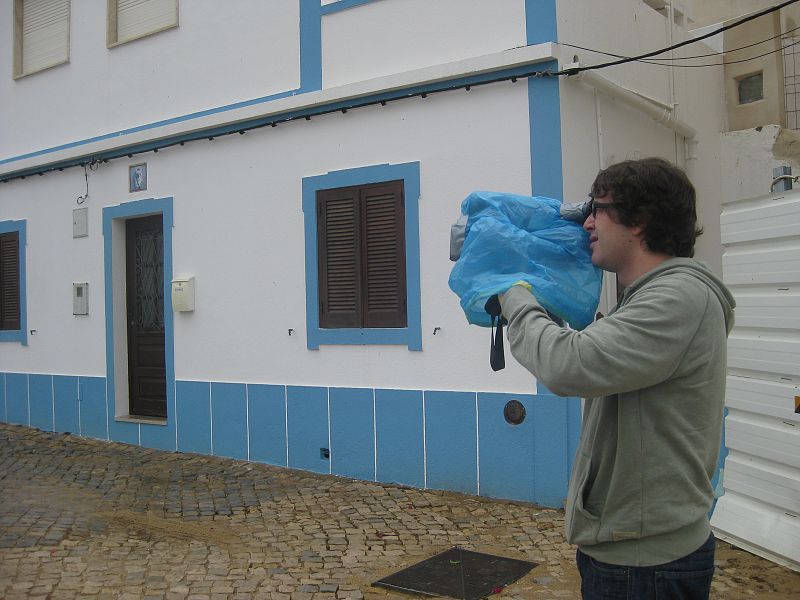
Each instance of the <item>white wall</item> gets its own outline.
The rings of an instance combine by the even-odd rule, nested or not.
[[[178,147],[111,162],[90,173],[90,238],[72,240],[71,219],[76,197],[85,190],[81,167],[4,184],[0,201],[0,219],[28,218],[28,325],[37,331],[25,349],[15,344],[0,344],[0,363],[5,371],[101,375],[105,373],[102,207],[141,198],[174,197],[173,266],[175,276],[196,276],[196,312],[175,315],[175,361],[177,378],[227,381],[533,392],[533,378],[510,360],[506,371],[493,375],[488,366],[489,330],[468,325],[447,280],[452,264],[448,259],[450,225],[457,217],[461,200],[472,190],[484,188],[529,194],[530,174],[527,86],[507,84],[444,93],[326,116]],[[420,223],[423,352],[413,352],[402,346],[322,346],[317,352],[306,349],[305,274],[301,178],[352,167],[419,161],[421,173]],[[90,281],[90,316],[71,316],[71,281]],[[127,166],[144,160],[148,163],[148,191],[132,194],[127,192]]]
[[[16,80],[12,80],[13,0],[0,0],[0,39],[0,74],[0,159],[223,105],[294,89],[299,86],[299,3],[294,0],[264,2],[253,0],[230,3],[213,0],[193,0],[180,2],[179,27],[109,49],[106,45],[106,0],[83,0],[71,2],[70,47],[69,63]]]
[[[660,156],[685,168],[697,190],[699,223],[706,229],[696,244],[696,257],[708,263],[721,276],[721,246],[719,221],[722,197],[719,135],[724,126],[723,75],[720,69],[674,68],[670,84],[670,68],[634,62],[595,71],[605,78],[666,105],[676,104],[675,115],[697,130],[696,143],[689,148],[672,130],[658,123],[639,110],[570,78],[562,78],[562,132],[565,198],[584,199],[598,170],[621,160]],[[590,19],[585,19],[586,3],[562,1],[558,3],[559,41],[628,56],[637,55],[688,39],[686,32],[674,26],[671,39],[666,18],[639,0],[611,0]],[[592,65],[612,61],[613,57],[562,46],[562,62],[569,62],[576,53],[581,64]],[[676,55],[686,56],[710,51],[703,43],[689,45],[677,51]]]
[[[524,0],[494,0],[490,2],[465,2],[461,0],[402,0],[402,2],[390,1],[375,1],[352,10],[332,14],[323,18],[323,86],[329,87],[465,58],[479,56],[525,45],[525,11]]]

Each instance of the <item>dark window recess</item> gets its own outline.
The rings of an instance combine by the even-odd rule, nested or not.
[[[403,181],[390,182],[317,191],[319,321],[321,328],[401,328],[407,325],[405,245]]]
[[[0,330],[17,330],[21,329],[20,318],[20,284],[19,261],[19,232],[12,232],[0,234]]]
[[[739,104],[745,104],[754,102],[763,99],[763,73],[758,73],[741,78],[737,82]]]

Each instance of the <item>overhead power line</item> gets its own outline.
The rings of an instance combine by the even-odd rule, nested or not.
[[[748,22],[780,10],[785,7],[796,3],[800,0],[788,0],[782,3],[743,18],[736,22],[724,26],[700,36],[663,48],[632,57],[628,57],[595,65],[567,68],[552,75],[574,75],[584,71],[600,69],[636,61],[659,55],[719,34],[723,32],[742,25]]]
[[[664,61],[681,61],[728,55],[769,42],[776,39],[788,36],[796,31],[800,30],[799,26],[784,32],[760,41],[721,52],[714,52],[689,56],[669,57],[662,57],[657,60],[645,59],[641,59],[637,61],[647,64],[664,65]],[[559,45],[617,58],[631,58],[630,56],[622,55],[573,44],[559,42]],[[732,64],[727,62],[713,64],[704,66],[716,66],[719,64]],[[751,57],[743,60],[751,60],[758,57]],[[771,52],[781,51],[779,49]]]

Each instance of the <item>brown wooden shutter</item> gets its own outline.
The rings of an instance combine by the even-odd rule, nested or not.
[[[359,246],[358,231],[358,203],[357,188],[342,188],[331,190],[322,190],[317,193],[319,318],[321,328],[355,328],[360,327],[361,318],[359,297],[361,288],[359,259],[357,251]]]
[[[21,326],[20,321],[19,259],[19,232],[11,232],[0,235],[0,330],[19,330]]]
[[[363,301],[363,327],[374,328],[383,327],[392,328],[407,326],[406,305],[406,289],[403,191],[402,180],[361,188],[360,200],[362,231],[362,267],[364,284]]]

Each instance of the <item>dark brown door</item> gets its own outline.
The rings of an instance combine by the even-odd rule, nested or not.
[[[126,264],[128,355],[130,414],[143,416],[166,417],[166,381],[164,315],[163,234],[162,215],[131,219],[126,222]]]

